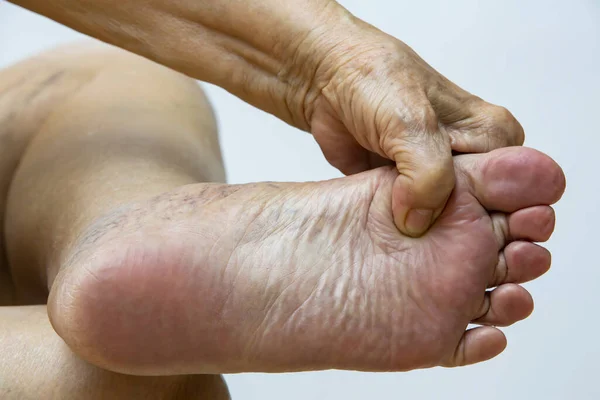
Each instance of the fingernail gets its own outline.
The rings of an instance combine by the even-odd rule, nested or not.
[[[433,215],[433,210],[427,209],[411,209],[407,214],[405,222],[405,226],[407,230],[411,235],[418,236],[422,235],[429,227],[432,221]]]

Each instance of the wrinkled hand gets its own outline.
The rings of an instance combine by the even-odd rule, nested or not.
[[[219,0],[207,1],[185,0],[175,2],[131,0],[122,1],[110,0],[10,0],[18,4],[87,34],[137,53],[195,78],[218,85],[248,102],[301,129],[311,131],[331,164],[348,175],[391,162],[396,164],[400,174],[394,186],[392,204],[396,225],[404,234],[420,236],[439,215],[454,186],[452,152],[485,152],[499,147],[523,144],[522,127],[506,109],[489,104],[461,89],[435,71],[405,44],[354,17],[334,0]]]
[[[313,134],[328,161],[345,174],[352,174],[393,162],[401,173],[395,182],[392,201],[395,223],[403,233],[415,236],[422,235],[441,213],[454,185],[455,176],[452,160],[452,152],[469,153],[487,152],[500,147],[522,145],[524,140],[523,129],[511,113],[504,108],[490,104],[458,87],[432,68],[404,43],[363,23],[361,34],[347,37],[322,60],[318,71],[327,77],[316,75],[315,81],[320,87],[319,95],[312,98],[306,105],[307,119]]]

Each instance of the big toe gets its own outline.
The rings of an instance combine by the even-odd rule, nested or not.
[[[456,157],[456,166],[457,174],[463,178],[458,184],[467,185],[470,191],[486,209],[505,212],[513,212],[523,208],[541,205],[550,205],[556,203],[561,197],[565,189],[566,183],[565,175],[559,165],[548,156],[536,150],[522,147],[510,147],[493,151],[485,154],[467,155]]]

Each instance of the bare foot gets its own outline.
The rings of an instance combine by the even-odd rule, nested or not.
[[[193,185],[114,213],[95,224],[66,257],[65,266],[54,283],[49,303],[52,322],[57,331],[79,355],[108,369],[139,374],[212,373],[247,371],[284,371],[320,369],[405,370],[434,366],[458,366],[484,361],[499,354],[507,344],[501,332],[489,325],[464,332],[469,323],[505,326],[527,317],[534,307],[529,292],[516,284],[541,276],[550,266],[550,253],[530,241],[546,241],[554,227],[554,213],[549,206],[562,196],[566,181],[560,168],[547,156],[528,148],[506,148],[486,154],[455,157],[458,184],[443,214],[427,234],[418,240],[402,236],[394,226],[390,199],[397,172],[387,167],[350,177],[324,182],[293,184]]]

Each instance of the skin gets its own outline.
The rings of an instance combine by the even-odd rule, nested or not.
[[[26,256],[15,251],[15,239],[11,225],[16,219],[34,221],[36,228],[44,228],[45,220],[28,220],[36,214],[15,206],[8,189],[13,184],[24,184],[14,173],[31,143],[43,130],[44,126],[68,99],[100,75],[107,74],[106,81],[113,81],[104,88],[104,97],[109,99],[130,82],[127,74],[121,74],[118,80],[110,70],[128,67],[128,71],[143,77],[136,87],[138,95],[142,94],[141,83],[150,94],[162,86],[171,86],[171,94],[179,99],[181,107],[195,107],[199,122],[194,133],[210,154],[203,156],[209,164],[201,167],[206,175],[222,177],[223,171],[218,150],[212,116],[204,98],[195,85],[177,74],[121,52],[95,49],[89,42],[86,46],[73,46],[41,55],[0,71],[0,146],[4,154],[0,161],[0,217],[5,227],[3,238],[0,242],[0,361],[0,398],[9,400],[46,399],[166,399],[194,399],[227,400],[229,396],[224,380],[218,375],[143,377],[119,374],[94,366],[75,355],[53,329],[48,318],[46,305],[47,287],[39,283],[39,270],[32,269]],[[76,179],[77,171],[69,171],[57,179]],[[68,164],[76,150],[71,148],[62,161]],[[31,214],[15,217],[10,213],[23,211]],[[110,112],[98,115],[110,119]],[[88,204],[88,210],[93,213],[93,204]],[[69,131],[80,136],[83,131]],[[74,229],[76,224],[70,224],[66,229]],[[170,90],[162,90],[164,97]]]
[[[99,400],[108,398],[118,400],[141,399],[202,399],[211,400],[230,399],[223,379],[216,375],[187,376],[143,377],[131,376],[110,372],[94,366],[77,357],[54,331],[49,323],[45,306],[0,306],[0,345],[2,349],[2,358],[0,362],[0,397],[7,400],[52,399],[60,400],[83,399]]]
[[[527,317],[533,309],[532,297],[518,284],[539,276],[549,268],[549,252],[529,241],[545,241],[553,230],[554,214],[547,205],[557,201],[565,185],[561,170],[550,158],[530,149],[514,148],[478,156],[457,158],[458,185],[443,214],[425,237],[414,239],[401,235],[392,223],[390,197],[397,172],[387,167],[344,179],[304,184],[192,185],[120,209],[93,224],[64,256],[49,299],[50,316],[55,329],[78,354],[95,364],[111,370],[138,374],[201,373],[263,371],[270,372],[316,370],[333,368],[369,371],[400,371],[437,366],[461,366],[486,360],[499,354],[507,344],[502,332],[491,326],[465,331],[469,323],[504,327]]]
[[[529,316],[534,306],[530,295],[519,284],[541,276],[551,265],[548,251],[532,243],[547,240],[554,227],[554,214],[549,205],[559,200],[566,184],[560,167],[548,157],[530,148],[508,148],[485,154],[454,157],[457,187],[440,217],[426,235],[417,239],[402,235],[394,225],[392,203],[398,172],[390,166],[326,182],[224,185],[214,119],[205,99],[194,82],[136,57],[110,49],[93,50],[64,49],[30,61],[51,76],[62,70],[45,91],[83,77],[78,88],[53,105],[30,141],[14,175],[6,207],[6,247],[18,301],[27,303],[48,296],[48,313],[54,329],[77,355],[100,368],[133,375],[170,375],[258,371],[279,372],[336,368],[372,371],[400,371],[436,366],[459,366],[484,361],[500,353],[506,345],[505,336],[493,326],[507,326]],[[466,330],[470,322],[482,327]]]
[[[220,86],[250,103],[313,135],[330,163],[346,174],[352,174],[389,164],[394,164],[399,172],[392,191],[394,221],[400,231],[410,236],[420,236],[439,216],[456,183],[452,152],[479,153],[506,146],[521,145],[524,139],[523,128],[506,109],[490,104],[458,87],[432,68],[405,44],[355,17],[334,0],[245,0],[241,1],[213,0],[150,1],[134,0],[11,0],[17,4],[92,36],[134,52],[191,76]]]

